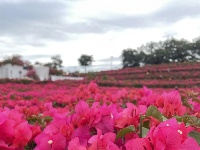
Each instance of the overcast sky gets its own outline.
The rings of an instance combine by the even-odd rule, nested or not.
[[[94,59],[98,61],[94,63],[100,65],[104,62],[109,62],[112,55],[115,58],[120,56],[123,49],[130,48],[136,48],[147,42],[164,40],[169,37],[182,38],[190,40],[199,36],[200,36],[200,0],[0,0],[0,58],[14,54],[20,54],[30,61],[35,62],[36,60],[44,62],[50,61],[50,57],[57,54],[61,55],[65,66],[78,66],[78,62],[77,60],[81,54],[93,55]]]

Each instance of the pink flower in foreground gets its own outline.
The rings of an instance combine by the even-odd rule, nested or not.
[[[127,103],[126,106],[127,104],[127,108],[125,108],[122,112],[121,111],[118,115],[114,120],[115,126],[116,127],[121,129],[125,127],[131,125],[135,125],[133,126],[137,127],[139,123],[139,112],[137,107],[131,103]]]
[[[88,149],[89,150],[98,150],[96,149],[101,150],[119,150],[118,146],[114,144],[115,138],[116,140],[116,135],[113,133],[111,132],[107,133],[106,132],[103,136],[101,130],[97,129],[97,135],[92,136],[89,140],[88,143],[92,144],[91,145]]]
[[[15,123],[13,120],[7,119],[8,118],[4,115],[0,113],[0,135],[4,135],[5,136],[0,136],[0,141],[3,141],[9,145],[11,145],[13,142],[14,137],[15,133],[14,127]]]
[[[184,115],[184,114],[186,111],[186,107],[182,105],[182,103],[180,95],[178,92],[179,91],[173,91],[169,93],[164,93],[159,97],[157,98],[156,103],[157,106],[162,113],[167,117],[171,117],[177,115]]]
[[[129,141],[125,144],[126,150],[153,150],[151,146],[149,141],[145,138],[135,138],[137,139],[133,139]]]
[[[191,150],[191,147],[196,150],[199,150],[200,148],[198,144],[194,139],[190,138],[188,138],[188,134],[191,130],[191,128],[185,126],[184,123],[178,124],[178,123],[175,118],[173,118],[161,123],[156,127],[152,127],[149,132],[147,138],[148,136],[148,139],[153,146],[155,150]]]
[[[79,138],[77,137],[75,138],[69,142],[68,149],[69,150],[87,150],[86,147],[80,145]]]
[[[20,147],[22,148],[27,145],[30,140],[32,137],[32,132],[29,126],[28,127],[28,122],[24,122],[20,124],[15,128],[15,138],[13,142],[13,145],[16,147]]]
[[[80,126],[82,127],[77,128],[73,133],[71,137],[71,139],[76,138],[74,137],[78,137],[81,145],[83,146],[87,146],[88,139],[91,137],[90,133],[89,128],[85,126]]]
[[[66,140],[64,136],[60,133],[52,135],[48,134],[47,134],[43,132],[44,133],[39,134],[35,139],[35,141],[37,145],[35,148],[35,150],[64,150],[66,147]]]

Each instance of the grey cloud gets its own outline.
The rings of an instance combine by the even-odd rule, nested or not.
[[[200,16],[200,1],[198,0],[189,0],[191,1],[185,0],[175,0],[170,2],[163,8],[159,11],[153,16],[154,21],[156,21],[156,20],[160,22],[167,23],[172,23],[178,21],[187,17],[192,18],[194,18]]]
[[[67,20],[70,15],[70,8],[71,4],[75,4],[77,0],[67,0],[69,1],[61,0],[23,0],[14,3],[6,1],[0,2],[0,36],[9,36],[14,39],[16,44],[24,44],[31,45],[37,47],[45,46],[45,40],[52,40],[63,41],[70,40],[73,36],[73,34],[98,33],[104,33],[111,30],[120,30],[130,28],[146,28],[158,26],[163,25],[168,25],[178,21],[186,17],[194,18],[200,16],[200,4],[199,0],[176,0],[170,1],[164,6],[160,9],[152,13],[144,15],[139,15],[119,16],[113,17],[109,19],[89,18],[87,22],[69,23],[70,21]]]
[[[109,30],[116,30],[126,28],[146,28],[158,26],[163,25],[167,25],[172,24],[185,18],[198,18],[200,15],[200,1],[198,0],[190,0],[192,1],[184,0],[172,0],[174,1],[169,1],[168,3],[158,10],[149,14],[141,15],[118,16],[106,20],[93,18],[90,21],[91,26],[96,25],[101,26],[100,28],[102,32]]]
[[[14,48],[1,48],[6,46],[1,46],[1,43],[0,45],[0,53],[1,51],[0,55],[0,59],[4,59],[5,57],[10,56],[14,54],[18,54],[23,53],[23,50],[18,49]]]
[[[34,42],[35,41],[42,39],[62,39],[67,37],[65,33],[64,35],[64,31],[59,31],[60,27],[60,26],[64,26],[65,22],[63,21],[66,16],[65,15],[67,11],[68,6],[67,3],[63,3],[62,1],[40,1],[26,0],[28,1],[23,1],[15,3],[7,2],[1,2],[0,5],[0,36],[10,36],[14,38],[21,38],[21,40],[25,39],[28,37],[26,36],[31,36]],[[29,44],[32,42],[28,43]]]

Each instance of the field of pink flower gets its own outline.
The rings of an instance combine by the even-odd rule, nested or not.
[[[200,97],[199,93],[191,90],[156,89],[152,90],[145,87],[139,89],[131,88],[99,87],[94,82],[86,85],[73,84],[65,82],[54,82],[56,83],[36,84],[13,84],[15,83],[0,84],[0,150],[21,150],[25,149],[30,150],[34,149],[37,150],[200,150]]]

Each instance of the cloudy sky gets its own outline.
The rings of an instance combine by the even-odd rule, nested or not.
[[[111,62],[111,56],[113,56],[113,66],[118,63],[117,61],[123,49],[130,48],[136,48],[148,42],[164,40],[169,37],[182,38],[190,40],[200,36],[200,0],[0,0],[0,59],[13,54],[21,54],[24,58],[33,62],[37,61],[46,62],[50,61],[50,56],[60,54],[64,62],[64,66],[78,66],[78,62],[77,60],[81,54],[85,54],[92,55],[96,61],[94,65],[103,67],[105,63],[110,64]],[[111,67],[108,64],[106,67]]]

